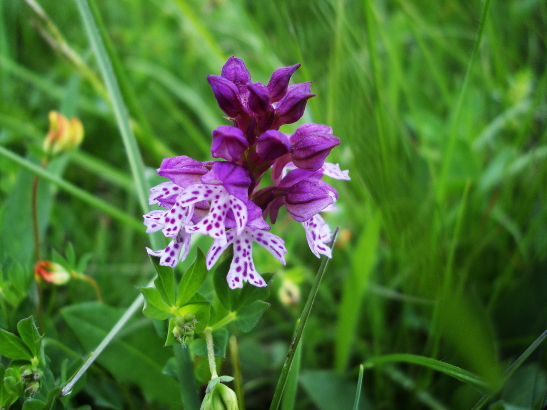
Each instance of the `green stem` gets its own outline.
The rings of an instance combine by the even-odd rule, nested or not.
[[[232,322],[236,320],[237,316],[237,312],[229,312],[229,314],[217,322],[213,325],[208,327],[213,331],[223,327]]]
[[[316,276],[314,283],[310,292],[297,326],[293,340],[291,344],[284,364],[282,368],[281,374],[270,406],[270,410],[277,410],[279,406],[284,389],[295,354],[313,305],[316,295],[327,265],[329,258],[322,256],[321,264]],[[332,249],[338,233],[339,228],[337,228],[332,236],[331,247]]]
[[[141,306],[144,300],[143,294],[140,294],[128,309],[124,313],[122,316],[93,352],[71,380],[62,388],[61,395],[64,396],[70,394],[75,384],[83,375],[91,365],[97,358],[130,318]],[[152,280],[147,286],[153,286],[153,281]]]
[[[214,354],[214,350],[212,332],[210,328],[206,328],[204,332],[206,340],[208,359],[209,366],[211,374],[211,380],[215,379],[219,377],[216,370],[216,366]]]
[[[235,335],[231,335],[229,339],[229,346],[233,372],[235,389],[236,394],[239,408],[239,410],[245,410],[242,376],[240,365],[238,345],[237,339]]]

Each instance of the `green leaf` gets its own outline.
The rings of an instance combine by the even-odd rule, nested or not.
[[[171,355],[170,349],[161,349],[163,342],[157,335],[149,321],[138,321],[133,320],[129,324],[123,337],[115,339],[109,344],[96,360],[103,366],[120,382],[134,383],[142,389],[144,395],[148,401],[156,401],[177,408],[175,403],[180,402],[178,384],[168,376],[162,373],[163,366]],[[93,352],[124,312],[124,309],[115,309],[100,303],[92,302],[69,306],[61,310],[61,314],[85,350]]]
[[[247,284],[241,289],[230,290],[235,293],[235,297],[234,310],[239,311],[252,304],[256,301],[263,301],[267,299],[270,293],[270,287],[269,285],[273,276],[273,273],[266,273],[262,275],[264,279],[268,286],[262,287],[258,287]]]
[[[492,386],[488,385],[485,381],[473,373],[455,366],[432,358],[410,354],[390,354],[372,358],[366,361],[363,365],[365,368],[370,368],[381,364],[390,363],[396,363],[400,362],[417,364],[443,373],[465,383],[469,384],[482,391],[487,390],[491,390]]]
[[[270,305],[269,303],[258,300],[253,302],[253,303],[237,313],[237,318],[235,322],[236,326],[243,332],[248,332],[256,325],[258,321],[265,311]]]
[[[0,381],[4,381],[0,383],[0,408],[8,408],[17,398],[17,397],[13,395],[10,391],[8,391],[5,385],[4,379],[6,370],[4,366],[0,363]]]
[[[41,337],[35,324],[32,316],[29,317],[18,322],[17,327],[19,333],[21,338],[26,345],[30,350],[34,358],[39,356],[41,341]]]
[[[193,314],[196,320],[196,324],[193,330],[197,333],[201,333],[209,323],[210,315],[211,303],[208,301],[200,301],[185,305],[177,310],[175,314],[177,316],[183,316],[189,313]]]
[[[214,356],[225,357],[226,348],[228,340],[228,332],[225,328],[221,328],[216,330],[212,332],[214,353]],[[207,349],[206,342],[204,338],[194,340],[190,345],[191,352],[196,355],[201,356],[207,356]]]
[[[174,282],[174,273],[172,268],[164,266],[159,265],[160,258],[155,256],[149,255],[150,259],[151,260],[158,275],[154,282],[156,288],[160,293],[164,301],[170,306],[174,306],[174,297],[175,293]]]
[[[196,259],[183,276],[180,282],[178,289],[176,303],[176,307],[181,307],[191,299],[198,291],[204,282],[207,276],[207,272],[205,260],[205,257],[200,249],[198,247]]]
[[[218,264],[214,272],[213,276],[213,280],[215,292],[219,299],[222,305],[229,311],[233,311],[233,307],[235,300],[235,291],[229,288],[226,280],[226,276],[228,272],[231,262],[231,257],[226,257],[222,263]]]
[[[145,305],[143,309],[143,314],[150,318],[158,320],[164,320],[168,318],[171,313],[171,309],[163,300],[158,290],[154,288],[140,288],[139,290],[143,293],[145,300]]]
[[[238,311],[258,300],[265,300],[269,295],[269,286],[263,287],[258,287],[247,284],[242,288],[238,289],[230,289],[227,283],[226,278],[231,262],[231,258],[226,258],[215,270],[213,278],[215,291],[221,303],[228,311],[233,312]],[[267,273],[262,276],[267,283],[269,283],[273,275],[272,273]]]
[[[32,399],[26,399],[22,407],[22,410],[44,410],[46,406],[48,404],[40,400],[30,398]]]
[[[14,334],[6,331],[0,328],[0,354],[11,359],[16,360],[31,360],[33,356],[30,350],[22,340]]]

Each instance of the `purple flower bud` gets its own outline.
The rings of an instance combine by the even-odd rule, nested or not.
[[[162,162],[160,167],[158,170],[158,175],[169,178],[175,184],[184,188],[195,183],[200,183],[200,178],[209,171],[204,164],[187,156],[176,156],[178,157],[165,158]]]
[[[206,184],[221,185],[229,192],[229,194],[237,197],[245,202],[248,198],[248,190],[251,180],[246,170],[240,166],[230,162],[217,161],[213,165],[211,171],[204,175],[201,179],[202,182]]]
[[[276,124],[278,127],[284,124],[290,124],[299,120],[303,114],[306,106],[307,100],[316,95],[310,92],[311,82],[307,82],[289,86],[287,92],[283,98],[277,103],[276,110],[278,114],[278,119]]]
[[[211,149],[212,156],[216,158],[222,158],[231,161],[236,161],[240,160],[244,152],[248,148],[248,143],[242,131],[238,128],[227,125],[222,125],[212,132],[213,139]]]
[[[239,98],[239,93],[238,89],[234,83],[227,79],[219,76],[212,75],[208,75],[207,79],[211,86],[214,94],[219,106],[229,117],[234,118],[244,110],[243,106]]]
[[[322,167],[326,158],[334,147],[340,144],[340,139],[332,135],[332,129],[328,126],[316,124],[304,124],[299,126],[290,139],[291,145],[292,161],[297,167],[311,171],[315,171]]]
[[[240,95],[246,95],[248,91],[247,90],[247,85],[251,80],[251,76],[242,59],[231,56],[227,61],[223,67],[221,71],[221,76],[226,79],[234,83],[239,91]]]
[[[287,210],[296,221],[300,222],[304,222],[318,213],[328,206],[333,204],[336,199],[336,191],[323,181],[306,179],[290,187],[287,191],[285,198],[285,205]]]
[[[270,101],[269,92],[267,87],[260,83],[252,83],[247,86],[250,93],[248,100],[248,108],[256,114],[261,115],[265,114],[267,112],[272,110],[272,108],[269,101]]]
[[[270,104],[278,101],[286,94],[289,82],[291,77],[296,70],[300,67],[300,63],[287,67],[280,68],[274,71],[267,85],[270,95]]]
[[[263,160],[274,160],[288,153],[290,149],[289,141],[286,135],[276,130],[269,130],[258,137],[256,148],[256,152]]]

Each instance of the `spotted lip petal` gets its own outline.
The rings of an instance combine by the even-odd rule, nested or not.
[[[188,255],[190,244],[191,234],[187,233],[183,230],[181,230],[175,239],[174,238],[164,250],[154,251],[152,249],[146,248],[149,255],[160,257],[160,262],[158,263],[162,266],[168,266],[174,268],[179,261],[184,261]]]
[[[226,215],[229,209],[233,211],[237,232],[241,233],[247,222],[247,209],[244,202],[232,195],[222,186],[216,185],[197,184],[190,187],[182,194],[178,197],[178,202],[186,206],[205,200],[211,201],[209,212],[201,221],[194,225],[186,226],[186,231],[190,233],[200,233],[208,235],[224,244],[226,240],[225,229],[225,223]]]
[[[252,257],[252,242],[257,242],[271,253],[276,259],[285,265],[284,255],[287,251],[284,245],[284,241],[280,238],[268,232],[258,230],[254,231],[246,227],[240,235],[236,235],[233,229],[227,231],[226,236],[227,241],[223,244],[216,239],[207,254],[206,263],[208,270],[214,265],[222,253],[229,245],[233,243],[234,249],[234,253],[227,279],[230,288],[234,289],[243,287],[243,282],[248,282],[258,287],[262,287],[267,285],[263,278],[257,273]]]
[[[151,205],[156,205],[165,206],[174,204],[176,196],[180,194],[184,190],[179,186],[170,181],[169,181],[158,184],[157,186],[150,188],[149,203]]]
[[[321,216],[318,213],[308,220],[302,223],[306,233],[306,237],[311,250],[316,257],[320,257],[320,253],[330,258],[332,257],[332,249],[325,244],[330,242],[332,237],[329,226],[325,222]]]

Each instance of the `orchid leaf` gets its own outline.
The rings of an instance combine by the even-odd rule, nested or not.
[[[204,282],[207,276],[207,271],[205,261],[205,257],[202,251],[198,247],[196,259],[183,276],[180,282],[178,289],[176,301],[176,306],[181,307],[191,299],[197,292]]]

